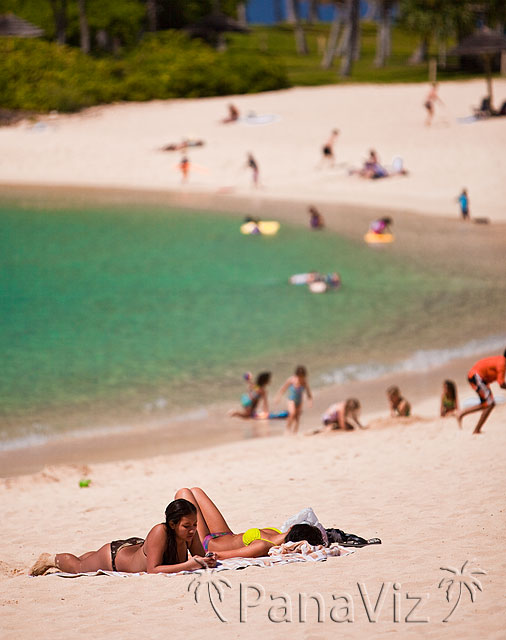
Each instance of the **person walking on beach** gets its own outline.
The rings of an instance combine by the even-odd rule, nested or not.
[[[457,417],[459,428],[462,428],[462,420],[464,416],[474,412],[481,411],[481,415],[472,434],[479,434],[485,422],[490,415],[495,405],[495,401],[490,386],[491,382],[497,382],[501,388],[506,389],[505,377],[506,359],[506,349],[502,356],[494,356],[481,359],[472,366],[468,373],[468,382],[478,395],[480,400],[479,404],[463,410],[457,413]]]
[[[322,162],[330,166],[334,166],[335,161],[334,150],[334,145],[340,133],[338,129],[333,129],[330,136],[323,146],[322,149]]]
[[[252,183],[255,188],[257,188],[259,183],[259,171],[258,164],[253,155],[249,152],[247,156],[247,161],[246,166],[252,170]]]
[[[456,200],[459,202],[461,213],[462,218],[465,222],[469,220],[469,200],[468,196],[467,189],[464,188]]]
[[[190,161],[186,155],[182,155],[179,165],[179,169],[180,169],[182,175],[182,179],[181,181],[183,184],[187,182],[189,174],[190,165]]]
[[[427,112],[427,117],[425,123],[426,126],[430,126],[432,122],[434,115],[434,106],[437,101],[441,104],[444,104],[438,95],[437,90],[437,83],[433,82],[430,89],[425,102],[424,101],[424,106]]]
[[[216,567],[216,556],[212,553],[206,554],[197,533],[197,508],[192,502],[182,498],[176,494],[176,499],[167,506],[165,513],[165,522],[155,525],[149,532],[145,540],[135,537],[106,543],[96,551],[91,551],[78,556],[68,553],[61,553],[54,555],[44,552],[30,570],[30,576],[44,575],[51,567],[67,573],[94,572],[100,570],[133,573],[143,572],[152,573],[174,573]],[[188,551],[192,557],[188,560]]]
[[[243,394],[241,398],[242,410],[231,410],[228,415],[231,417],[238,417],[246,419],[255,417],[257,408],[261,402],[264,415],[269,413],[267,394],[266,388],[271,379],[271,372],[261,372],[253,383],[253,378],[251,373],[248,372],[243,376],[248,385],[248,392]]]
[[[309,402],[309,406],[312,406],[312,394],[307,379],[307,371],[304,366],[300,365],[296,367],[294,375],[289,377],[281,387],[276,395],[276,403],[287,390],[288,392],[288,416],[285,433],[288,434],[292,433],[295,435],[298,431],[300,418],[302,411],[304,393],[306,393]]]
[[[406,417],[410,416],[411,410],[410,403],[406,399],[402,397],[399,387],[393,385],[388,388],[386,393],[389,403],[392,417]]]

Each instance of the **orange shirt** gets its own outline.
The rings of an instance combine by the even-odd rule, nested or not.
[[[503,356],[494,356],[492,357],[484,358],[475,363],[468,373],[468,378],[477,373],[487,384],[497,381],[499,385],[504,384],[505,378],[506,358]]]

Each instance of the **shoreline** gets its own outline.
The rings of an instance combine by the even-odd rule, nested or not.
[[[98,428],[95,433],[91,427],[85,434],[75,432],[50,436],[44,443],[10,448],[0,450],[0,479],[37,473],[48,467],[77,464],[88,465],[92,464],[145,459],[159,456],[195,452],[235,442],[282,435],[284,428],[285,420],[262,421],[233,419],[225,415],[231,404],[218,403],[195,408],[182,415],[160,417],[155,420],[135,421],[127,426]],[[474,395],[466,380],[466,372],[477,359],[490,355],[490,350],[463,357],[454,358],[443,364],[419,372],[409,371],[389,373],[369,380],[354,380],[339,384],[331,384],[313,388],[315,397],[312,409],[305,407],[301,423],[300,435],[321,426],[320,417],[328,406],[347,397],[359,397],[362,405],[362,418],[364,423],[380,421],[390,417],[384,390],[395,383],[411,403],[413,421],[439,418],[439,394],[443,379],[450,378],[457,382],[460,402]]]
[[[104,427],[94,434],[91,426],[88,435],[66,434],[52,436],[42,444],[0,451],[0,477],[35,472],[48,465],[80,462],[84,458],[87,463],[108,461],[134,457],[148,458],[161,450],[165,453],[175,453],[208,447],[248,437],[249,427],[223,419],[228,405],[217,404],[203,407],[189,407],[189,414],[201,408],[206,414],[206,423],[212,426],[207,432],[203,443],[199,420],[184,422],[189,427],[182,441],[174,442],[178,419],[175,415],[142,420],[137,416],[130,425],[128,415],[115,419],[108,416]],[[159,192],[155,191],[94,188],[90,189],[62,187],[57,189],[39,186],[7,188],[0,184],[0,198],[18,203],[25,201],[31,205],[42,200],[42,209],[49,204],[55,206],[134,206],[175,207],[221,213],[242,219],[246,215],[257,214],[260,209],[264,217],[273,217],[300,226],[307,226],[306,204],[299,201],[282,201],[270,198]],[[452,273],[462,275],[469,269],[469,256],[480,256],[479,266],[481,273],[496,273],[499,278],[503,248],[506,244],[506,222],[469,227],[457,220],[442,216],[431,220],[428,228],[426,216],[413,212],[403,212],[395,217],[397,242],[388,247],[392,254],[404,257],[409,254],[410,259],[424,268],[429,261],[432,268],[444,268]],[[364,415],[376,416],[384,403],[384,387],[398,382],[399,378],[410,380],[408,397],[424,400],[438,391],[427,387],[433,373],[440,371],[442,378],[448,377],[444,372],[448,367],[457,374],[459,370],[453,362],[461,362],[465,373],[474,359],[490,353],[477,351],[476,357],[452,359],[448,364],[417,375],[401,372],[384,375],[371,380],[324,385],[317,389],[321,399],[312,411],[305,414],[314,427],[319,425],[319,416],[329,404],[344,396],[361,396],[363,388],[376,399]],[[352,209],[336,203],[328,203],[325,209],[327,228],[354,240],[362,241],[363,229],[377,212],[357,206]],[[489,330],[488,336],[493,337],[503,327],[500,322],[494,329],[487,320],[483,326]],[[421,250],[418,241],[422,232],[427,238]],[[271,432],[280,433],[283,425],[271,425]],[[139,451],[138,438],[143,441],[143,451]],[[419,393],[419,383],[425,391],[422,398]],[[477,319],[470,319],[474,327]],[[196,433],[190,434],[192,426]],[[149,441],[144,441],[146,433]]]

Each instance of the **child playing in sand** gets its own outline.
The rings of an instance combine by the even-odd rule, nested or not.
[[[443,417],[454,414],[458,411],[458,405],[457,390],[456,386],[454,382],[450,380],[445,380],[443,384],[443,392],[441,398],[440,413],[441,417]]]
[[[271,372],[261,372],[257,377],[254,384],[252,374],[248,372],[244,374],[244,378],[248,386],[248,392],[242,395],[241,400],[242,409],[238,410],[231,410],[228,415],[232,417],[239,417],[244,419],[248,419],[254,417],[260,401],[262,401],[262,413],[267,415],[269,411],[268,406],[267,393],[266,386],[270,383],[271,376]]]
[[[154,573],[176,573],[180,571],[211,568],[216,566],[216,556],[212,553],[206,554],[197,533],[197,507],[190,501],[181,498],[176,493],[176,499],[167,506],[165,513],[165,522],[155,525],[149,532],[145,540],[137,537],[114,541],[106,544],[96,551],[91,551],[78,556],[68,553],[61,553],[54,555],[47,553],[42,554],[30,570],[31,576],[44,575],[51,567],[69,573],[94,572],[99,570],[135,573],[141,572]],[[188,550],[192,557],[188,560]]]
[[[409,402],[404,398],[402,396],[398,387],[396,386],[390,386],[386,392],[388,400],[390,405],[391,415],[394,417],[406,417],[410,416],[411,408]]]
[[[296,367],[294,375],[289,377],[281,387],[276,395],[276,403],[287,390],[288,392],[288,416],[285,433],[288,434],[292,433],[294,434],[298,433],[300,417],[302,412],[303,396],[305,391],[309,401],[309,406],[312,406],[312,394],[307,379],[307,371],[304,366],[300,365]]]
[[[333,404],[329,406],[322,417],[322,421],[326,431],[339,429],[348,430],[352,430],[358,427],[362,429],[365,428],[360,422],[358,417],[360,412],[361,406],[359,400],[355,398],[349,398],[342,402]]]
[[[495,402],[489,385],[496,380],[501,388],[506,389],[505,377],[506,359],[506,349],[503,356],[494,356],[482,359],[475,363],[468,372],[468,382],[478,395],[480,399],[480,404],[461,411],[457,413],[457,417],[460,429],[462,426],[462,420],[464,416],[477,411],[481,411],[482,413],[472,434],[479,434],[482,427],[495,406]]]

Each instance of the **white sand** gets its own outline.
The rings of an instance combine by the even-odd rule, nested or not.
[[[51,467],[38,474],[0,481],[3,543],[0,571],[2,640],[25,638],[67,638],[78,633],[81,638],[203,638],[204,634],[211,638],[257,638],[260,632],[267,638],[332,638],[343,629],[329,618],[334,606],[334,617],[343,615],[332,595],[350,594],[355,606],[354,622],[345,624],[346,638],[382,638],[394,632],[403,637],[446,638],[504,638],[505,573],[504,536],[504,464],[506,408],[498,407],[479,438],[471,435],[474,418],[469,417],[460,432],[454,419],[387,420],[383,427],[365,431],[309,437],[257,439],[198,452],[135,461],[91,465],[87,470],[76,466]],[[277,525],[304,506],[312,505],[323,522],[366,537],[380,536],[384,544],[359,550],[355,554],[321,563],[219,573],[232,583],[219,607],[229,624],[221,623],[212,611],[204,588],[198,605],[187,590],[191,577],[142,576],[119,579],[100,577],[65,580],[57,577],[29,578],[25,573],[41,551],[85,552],[118,537],[145,535],[151,526],[163,518],[163,511],[178,486],[198,484],[208,489],[237,531],[256,525]],[[472,604],[467,590],[448,624],[441,623],[455,602],[457,587],[449,605],[437,583],[447,575],[440,567],[461,567],[465,561],[487,573],[477,576],[483,587]],[[240,585],[260,584],[266,591],[265,600],[256,608],[249,609],[247,623],[239,623]],[[364,583],[374,605],[383,582],[389,583],[387,596],[376,624],[369,623],[356,583]],[[326,607],[324,623],[317,623],[314,605],[309,605],[307,623],[298,622],[298,593],[321,594]],[[293,624],[275,624],[268,619],[269,608],[281,603],[269,598],[284,593],[292,599]],[[430,619],[423,624],[404,621],[415,601],[406,599],[406,594],[424,598],[416,617]],[[393,582],[399,585],[401,614],[399,623],[393,622]],[[89,489],[79,489],[78,483],[83,474],[93,480]]]
[[[0,559],[0,637],[4,640],[24,638],[160,638],[282,638],[327,639],[344,632],[347,638],[381,638],[395,634],[400,638],[503,638],[506,584],[504,550],[504,466],[506,407],[497,407],[479,438],[470,435],[477,416],[467,417],[461,432],[453,419],[436,419],[438,397],[413,393],[421,385],[406,374],[399,383],[412,386],[415,418],[404,422],[386,418],[368,431],[286,439],[279,436],[232,443],[209,449],[140,460],[48,467],[39,473],[0,480],[0,495],[3,549]],[[263,186],[256,195],[261,207],[262,197],[292,199],[300,204],[322,200],[458,217],[455,197],[464,185],[469,189],[473,214],[504,222],[506,118],[461,125],[455,118],[467,115],[484,93],[483,81],[441,84],[440,94],[446,106],[438,109],[433,127],[423,126],[425,88],[419,85],[326,87],[233,98],[240,110],[279,114],[281,121],[267,126],[219,125],[230,98],[100,107],[79,115],[45,118],[46,128],[34,128],[26,123],[0,131],[0,184],[22,184],[121,187],[215,194],[228,186],[230,194],[251,196],[250,175],[242,167],[249,149],[259,158]],[[143,535],[161,518],[176,489],[184,485],[206,487],[237,531],[253,526],[277,525],[304,506],[312,505],[323,522],[366,537],[380,536],[384,543],[329,562],[220,573],[232,583],[219,607],[230,622],[222,624],[212,611],[204,589],[198,604],[187,591],[190,577],[145,576],[116,579],[103,577],[66,580],[55,577],[29,578],[25,573],[41,551],[85,552],[120,536]],[[347,165],[358,165],[372,145],[386,163],[395,154],[403,157],[411,175],[370,183],[347,175]],[[440,568],[463,566],[485,570],[474,603],[464,586],[460,604],[448,623],[442,622],[459,596],[456,583],[449,604],[437,583],[451,575]],[[174,165],[180,155],[158,152],[158,147],[186,136],[206,139],[206,147],[190,151],[191,160],[204,169],[195,169],[183,188]],[[339,167],[317,170],[321,146],[334,126],[343,130],[336,148]],[[266,597],[258,607],[247,609],[247,622],[239,623],[240,585],[262,585]],[[298,593],[320,594],[325,605],[324,623],[317,622],[314,602],[308,606],[307,622],[299,622]],[[357,585],[363,582],[373,607],[384,582],[386,598],[376,624],[369,623]],[[283,603],[270,597],[284,594],[291,599],[292,624],[271,622],[268,610]],[[333,597],[348,594],[354,603],[354,622],[338,624],[329,618],[345,614]],[[314,412],[305,414],[304,428],[328,404],[331,390],[316,394]],[[416,602],[406,596],[423,598],[413,617],[428,622],[406,622],[406,617]],[[496,81],[497,105],[506,97],[506,81]],[[93,479],[89,489],[78,488],[82,476]],[[400,605],[399,623],[393,618]],[[487,241],[479,231],[477,242]]]
[[[247,152],[252,151],[259,162],[262,186],[256,195],[312,202],[321,200],[458,217],[457,195],[464,186],[468,188],[473,216],[502,220],[506,217],[506,157],[506,118],[495,118],[466,125],[457,120],[472,113],[471,107],[478,105],[485,90],[484,80],[440,84],[440,96],[445,106],[437,105],[433,125],[426,128],[423,104],[428,87],[421,85],[353,85],[294,89],[257,95],[116,105],[91,109],[78,115],[45,117],[36,127],[27,122],[0,130],[0,183],[118,187],[252,195],[251,178],[245,166]],[[389,164],[394,156],[402,156],[410,176],[370,181],[348,176],[348,168],[361,166],[370,148],[376,149],[383,164]],[[177,164],[181,154],[158,151],[166,143],[179,142],[185,137],[205,140],[205,147],[189,150],[192,167],[189,184],[182,187]],[[243,113],[276,114],[281,118],[270,125],[219,124],[231,99]],[[336,146],[337,168],[319,168],[322,146],[335,126],[342,131]],[[506,80],[494,81],[496,105],[506,99]]]

